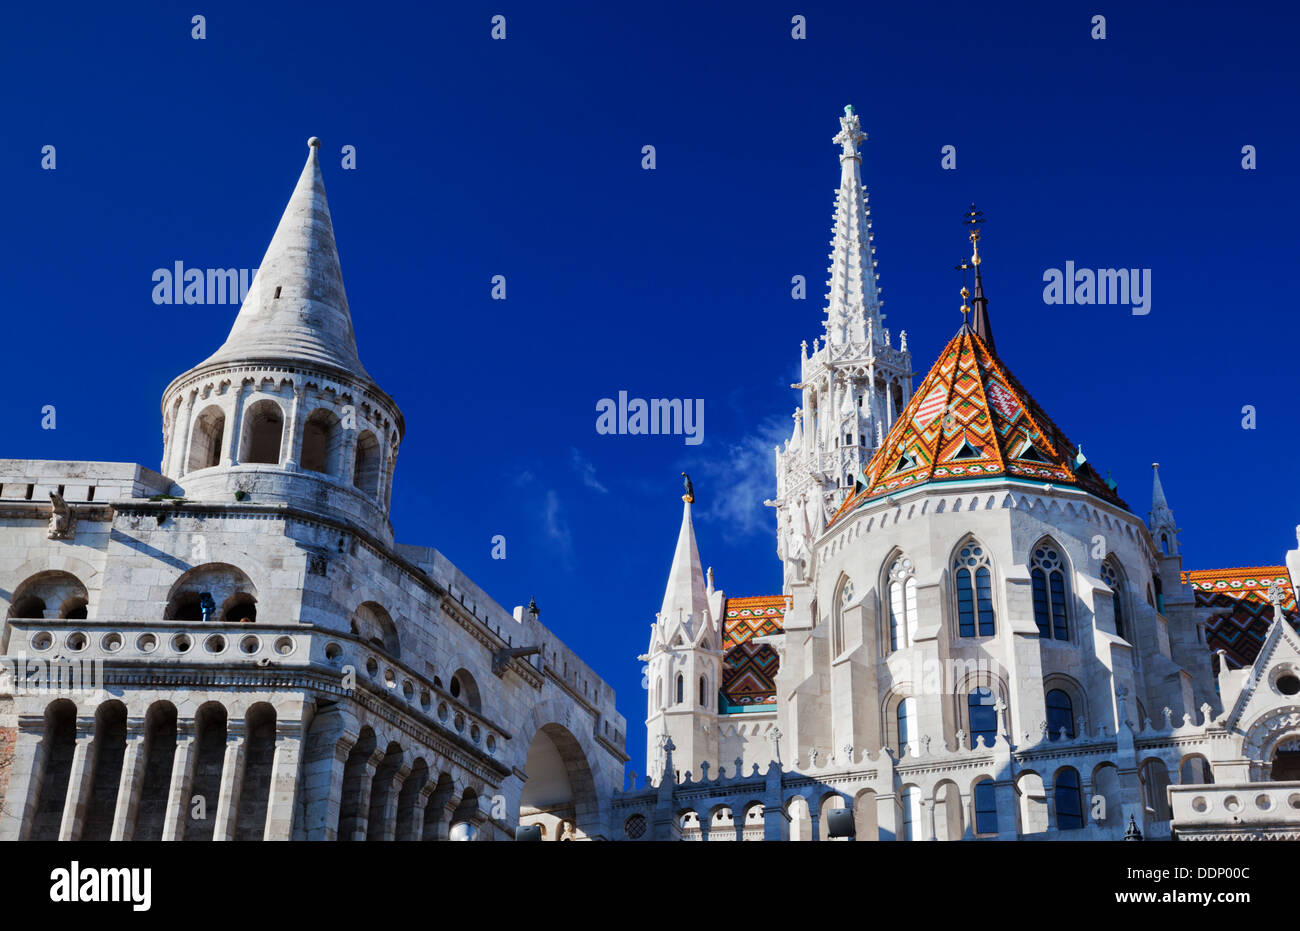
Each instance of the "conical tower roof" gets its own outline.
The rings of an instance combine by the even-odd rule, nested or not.
[[[971,327],[964,324],[941,354],[864,471],[867,486],[844,502],[834,519],[871,500],[928,483],[968,481],[1002,476],[1080,488],[1127,510],[1127,506],[1101,477]]]
[[[359,359],[318,154],[320,142],[314,137],[309,142],[309,156],[225,343],[201,365],[250,361],[286,361],[335,368],[374,384]]]
[[[708,619],[708,605],[703,567],[698,550],[691,517],[691,501],[687,500],[684,504],[682,523],[661,609],[663,622],[671,624],[692,617],[695,623],[691,631],[699,631],[699,625]]]

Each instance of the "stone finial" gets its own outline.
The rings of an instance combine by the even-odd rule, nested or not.
[[[846,743],[842,748],[843,757],[846,764],[851,766],[853,763],[853,758],[854,748],[851,743]]]
[[[819,749],[815,747],[810,749],[810,767],[815,767],[818,765]]]
[[[1285,591],[1278,581],[1274,580],[1269,586],[1267,592],[1268,599],[1273,608],[1273,621],[1282,620],[1284,616],[1282,608],[1282,603],[1285,598]]]
[[[734,775],[740,778],[743,774],[743,758],[738,756],[734,761]]]
[[[930,752],[931,739],[929,735],[923,735],[920,739],[923,754],[928,756]]]
[[[957,747],[958,751],[967,750],[967,733],[962,729],[958,729],[955,735],[957,743]]]
[[[1203,726],[1208,727],[1212,722],[1211,717],[1212,707],[1207,701],[1200,706],[1203,717]]]
[[[1173,729],[1172,720],[1172,709],[1167,706],[1162,709],[1162,714],[1164,718],[1164,725],[1165,729]]]
[[[996,725],[998,734],[1006,737],[1007,733],[1005,715],[1007,704],[1000,696],[996,701],[994,705],[997,717]]]
[[[710,765],[707,760],[700,763],[701,775],[701,781],[707,781]]]
[[[1045,740],[1049,739],[1049,726],[1046,720],[1040,721],[1039,736],[1040,740]]]

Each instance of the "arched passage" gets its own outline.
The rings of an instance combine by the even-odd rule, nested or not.
[[[91,793],[87,803],[84,825],[80,839],[88,841],[105,841],[110,839],[116,806],[126,743],[127,715],[126,707],[119,701],[113,700],[101,704],[96,713],[94,740],[94,769],[91,782]]]
[[[564,726],[550,722],[539,729],[530,743],[524,767],[527,777],[521,796],[519,820],[520,825],[543,824],[547,838],[563,836],[562,826],[566,821],[574,825],[576,837],[586,837],[600,832],[600,815],[594,780],[586,755],[575,736]]]

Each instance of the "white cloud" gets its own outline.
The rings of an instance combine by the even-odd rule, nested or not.
[[[697,499],[703,506],[699,514],[701,518],[717,525],[726,540],[754,534],[775,535],[775,511],[762,503],[774,496],[776,488],[774,448],[789,438],[792,427],[787,417],[771,416],[762,421],[752,432],[737,442],[728,444],[720,455],[713,455],[696,466],[698,477],[695,481]]]
[[[572,553],[572,535],[557,494],[554,490],[547,490],[544,509],[544,530],[548,539],[555,544],[562,557],[567,561]]]
[[[571,464],[586,487],[593,489],[602,494],[608,494],[608,490],[596,477],[596,470],[593,464],[588,460],[575,448],[571,448]]]

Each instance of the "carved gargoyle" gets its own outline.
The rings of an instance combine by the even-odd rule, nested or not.
[[[70,539],[75,535],[76,514],[62,496],[55,492],[48,492],[52,505],[52,512],[48,526],[47,537],[51,539],[58,539],[63,540]]]

